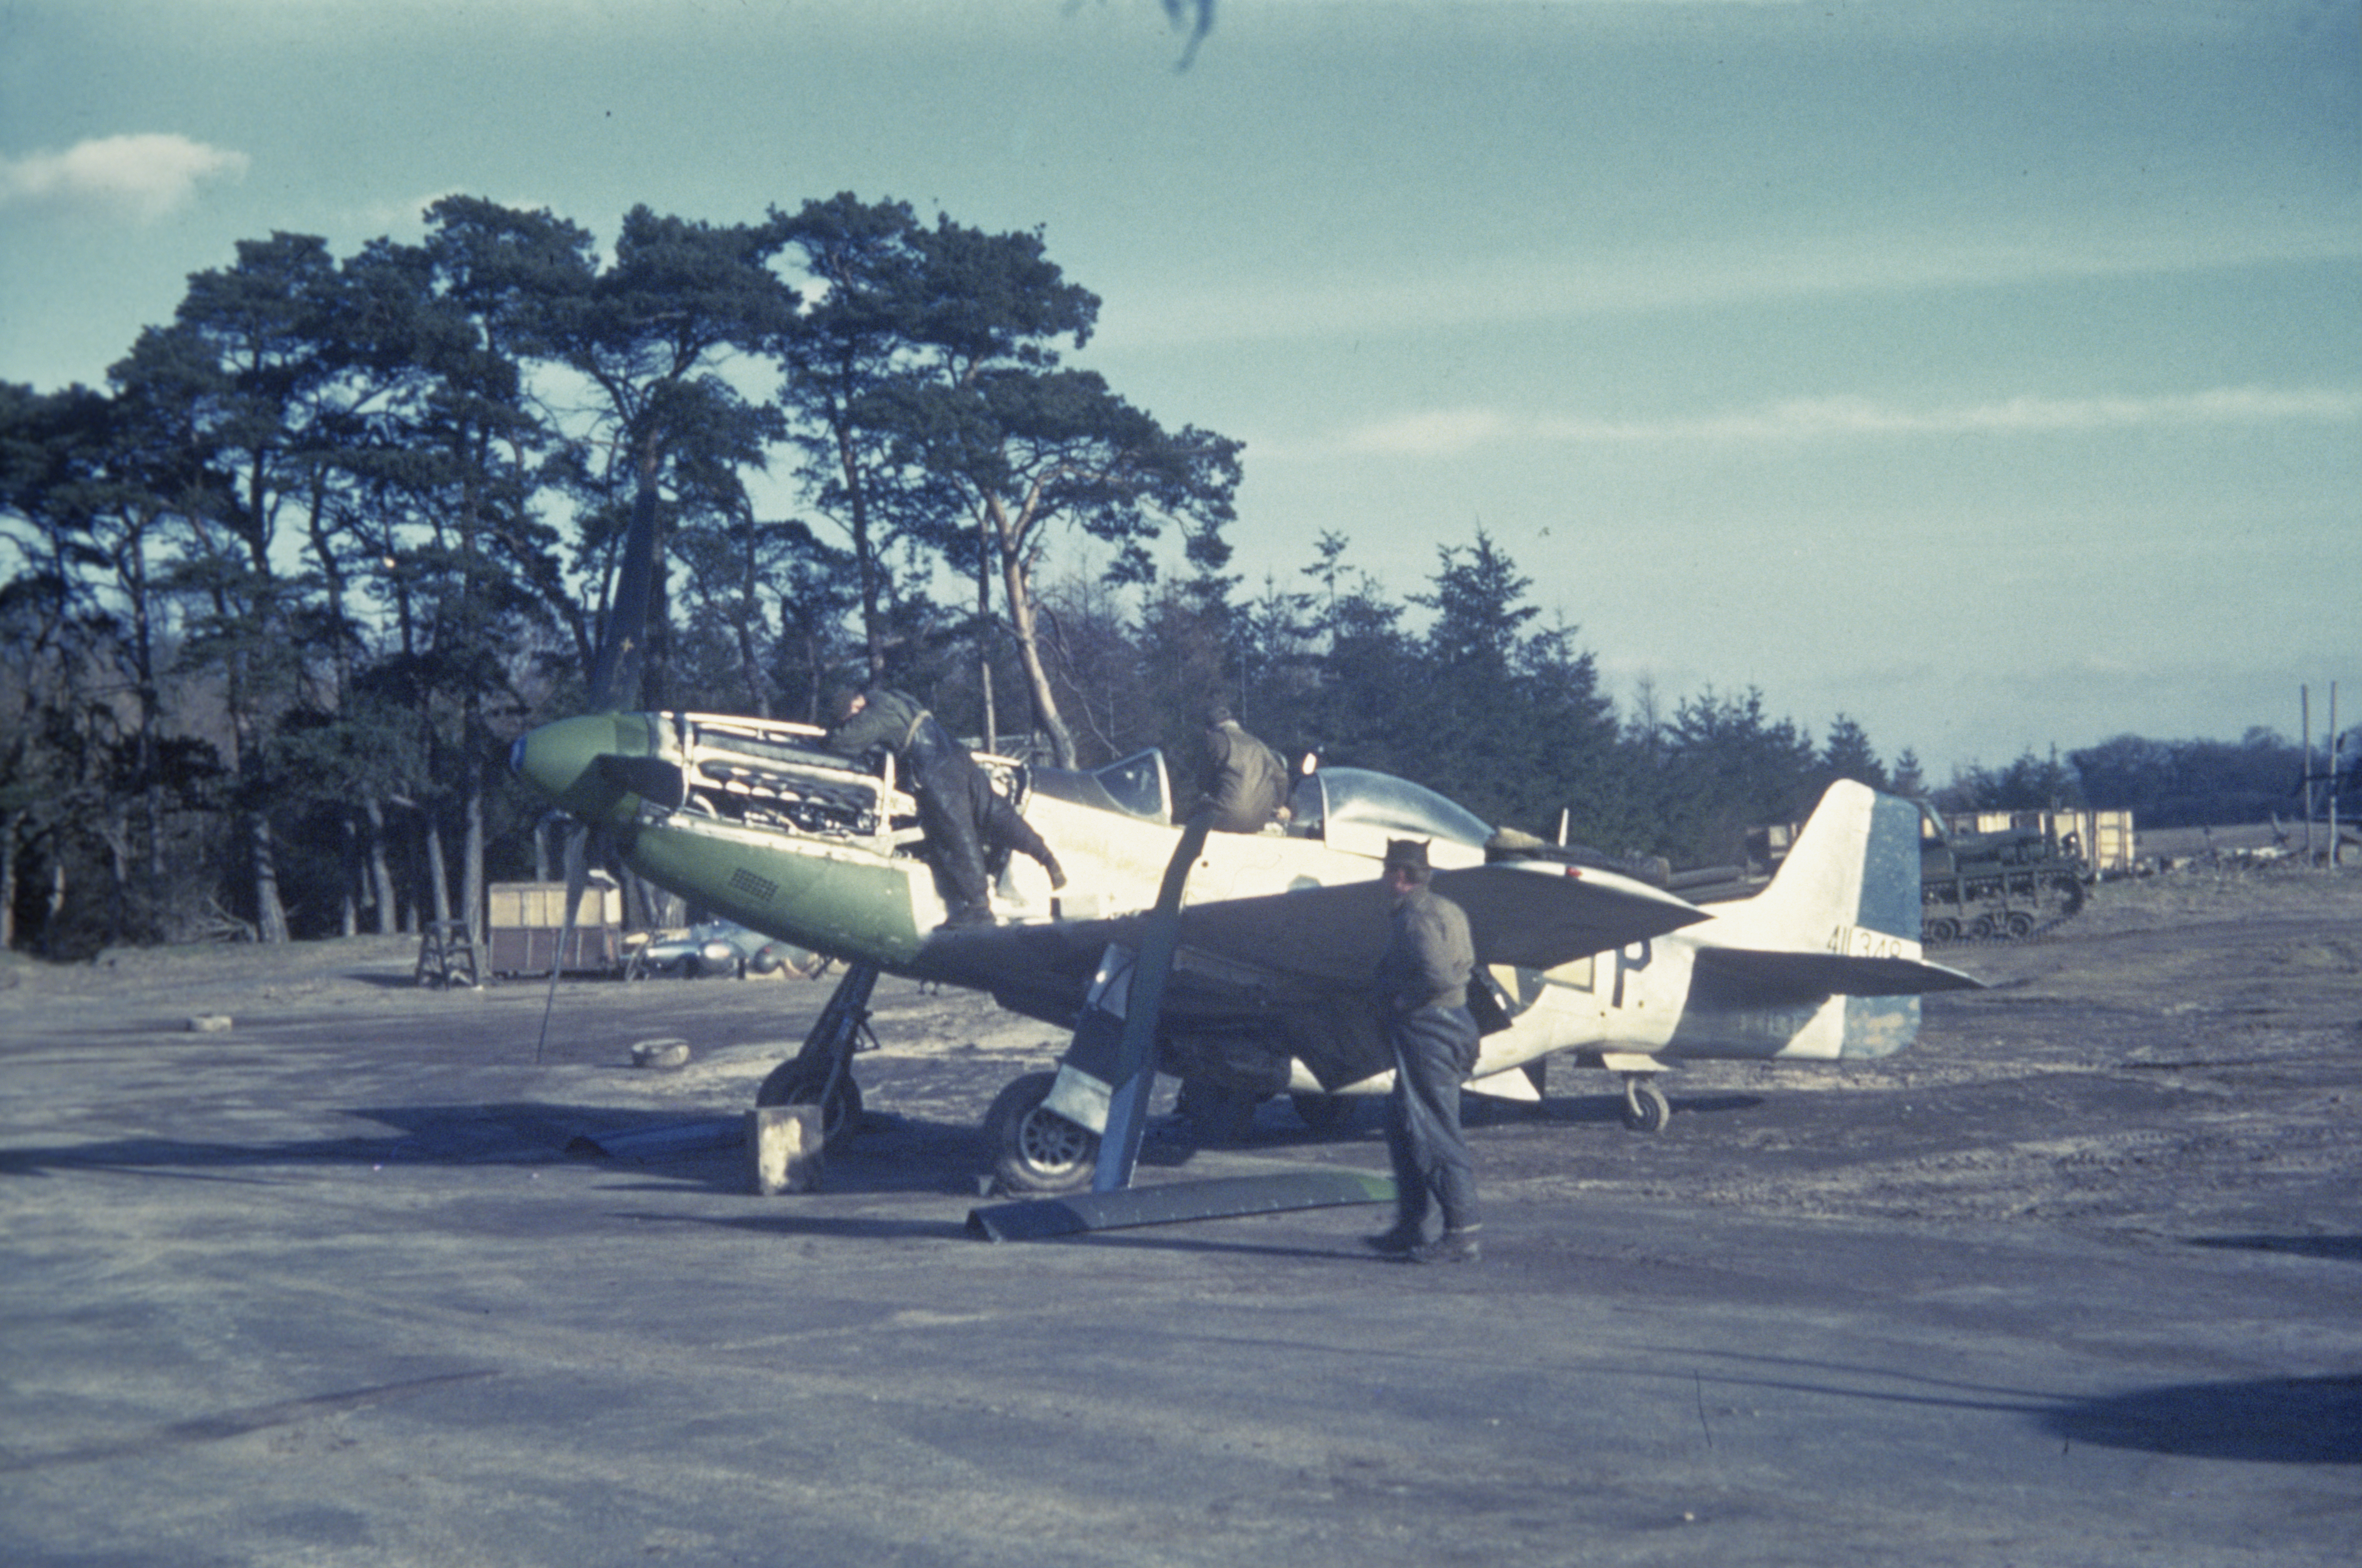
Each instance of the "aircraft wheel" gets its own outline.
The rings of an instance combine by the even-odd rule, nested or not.
[[[1045,1108],[1043,1104],[1055,1080],[1055,1073],[1042,1071],[1025,1074],[1007,1085],[993,1100],[985,1119],[985,1131],[999,1189],[1013,1194],[1060,1194],[1088,1187],[1095,1171],[1100,1136]]]
[[[781,1106],[820,1103],[826,1087],[827,1070],[824,1064],[807,1065],[800,1057],[791,1057],[776,1067],[758,1088],[755,1103],[759,1107]],[[822,1120],[823,1149],[832,1152],[841,1151],[859,1124],[864,1107],[858,1087],[849,1071],[839,1077],[835,1091],[823,1108]]]
[[[1308,1092],[1290,1094],[1290,1103],[1297,1117],[1311,1130],[1323,1132],[1341,1130],[1352,1121],[1356,1104],[1352,1097]]]
[[[1625,1127],[1633,1132],[1653,1133],[1662,1131],[1672,1113],[1669,1099],[1654,1084],[1638,1080],[1630,1080],[1627,1082],[1622,1118]]]

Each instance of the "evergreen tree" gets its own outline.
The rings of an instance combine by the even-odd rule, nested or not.
[[[1054,342],[1069,336],[1077,348],[1087,341],[1099,303],[1047,260],[1039,234],[987,235],[944,221],[914,240],[922,259],[913,335],[929,362],[924,375],[886,388],[880,400],[901,453],[950,489],[982,534],[977,558],[997,560],[1011,635],[1033,700],[1036,720],[1060,766],[1073,767],[1078,755],[1043,654],[1032,586],[1053,533],[1065,523],[1114,547],[1113,581],[1145,584],[1155,573],[1145,547],[1171,518],[1183,525],[1186,557],[1198,573],[1218,573],[1229,552],[1221,536],[1239,479],[1238,443],[1190,426],[1173,433],[1116,394],[1097,373],[1061,368]]]
[[[1884,791],[1891,787],[1891,778],[1870,744],[1865,730],[1850,717],[1840,712],[1832,723],[1822,751],[1814,787],[1818,791],[1838,779],[1850,779]]]

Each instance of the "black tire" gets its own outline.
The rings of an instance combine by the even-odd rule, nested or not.
[[[1100,1136],[1044,1108],[1043,1102],[1056,1078],[1054,1072],[1041,1071],[1023,1075],[1004,1087],[987,1111],[984,1127],[999,1189],[1010,1194],[1052,1195],[1080,1191],[1090,1185],[1096,1167]]]
[[[1290,1094],[1291,1108],[1308,1128],[1316,1132],[1330,1132],[1342,1130],[1352,1121],[1357,1107],[1352,1097],[1308,1092]]]
[[[2018,911],[2010,912],[2006,918],[2006,930],[2008,936],[2014,939],[2022,938],[2031,933],[2036,924],[2034,916],[2026,911]]]
[[[824,1064],[807,1065],[800,1056],[781,1063],[759,1085],[756,1101],[757,1107],[818,1104],[826,1087],[827,1069]],[[830,1153],[840,1152],[859,1127],[864,1107],[857,1084],[849,1071],[838,1077],[835,1091],[823,1108],[822,1123],[823,1148]]]
[[[1945,915],[1927,922],[1924,938],[1926,942],[1936,944],[1944,944],[1956,942],[1960,935],[1959,921]]]
[[[1655,1133],[1662,1131],[1672,1113],[1669,1099],[1654,1084],[1636,1082],[1628,1085],[1620,1114],[1625,1126],[1635,1132]]]

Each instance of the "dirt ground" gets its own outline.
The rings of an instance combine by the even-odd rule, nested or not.
[[[2347,1563],[2362,1504],[2362,878],[2284,868],[2112,884],[2079,919],[2034,942],[1945,952],[1992,988],[1929,999],[1917,1044],[1885,1063],[1830,1068],[1716,1065],[1666,1077],[1675,1116],[1653,1137],[1625,1132],[1612,1079],[1554,1066],[1543,1103],[1474,1116],[1488,1250],[1473,1270],[1390,1267],[1359,1245],[1385,1215],[1345,1207],[994,1246],[970,1237],[984,1106],[1011,1076],[1053,1062],[1064,1042],[976,997],[882,984],[860,1077],[871,1114],[820,1194],[754,1198],[735,1149],[586,1158],[575,1140],[734,1118],[800,1036],[829,987],[787,980],[566,981],[517,981],[449,992],[415,987],[408,939],[110,955],[76,967],[0,963],[0,1562],[138,1565],[858,1562],[883,1564],[1431,1564]],[[1275,1100],[1242,1148],[1201,1151],[1175,1130],[1150,1139],[1143,1181],[1386,1162],[1374,1106],[1340,1132],[1313,1134]],[[635,1070],[632,1043],[688,1040],[685,1069]]]
[[[1664,1077],[1676,1120],[1655,1138],[1622,1132],[1612,1078],[1555,1064],[1540,1108],[1468,1098],[1488,1187],[1535,1198],[1618,1193],[1787,1214],[1942,1222],[2028,1220],[2143,1235],[2246,1234],[2265,1244],[2322,1250],[2362,1244],[2362,876],[2266,867],[2109,883],[2078,918],[2031,943],[1957,945],[1933,955],[1988,981],[1989,990],[1929,998],[1916,1045],[1886,1062],[1844,1066],[1702,1064]],[[90,965],[51,967],[17,957],[0,965],[0,1010],[72,1029],[183,1031],[193,1017],[226,1015],[237,1039],[266,1028],[347,1021],[392,1046],[426,1044],[468,1064],[540,1061],[607,1102],[583,1118],[589,1128],[734,1113],[795,1043],[833,979],[566,980],[543,1038],[544,983],[522,978],[450,993],[411,985],[414,939],[392,937],[298,944],[109,952]],[[944,1161],[983,1158],[960,1138],[1010,1077],[1054,1064],[1064,1040],[975,996],[886,980],[877,990],[872,1050],[857,1065],[871,1116],[864,1152],[906,1157],[914,1136]],[[1378,1108],[1366,1106],[1343,1132],[1308,1133],[1282,1100],[1262,1108],[1252,1146],[1382,1168]],[[692,1065],[677,1073],[622,1073],[632,1042],[668,1035],[691,1043]],[[1187,1160],[1170,1145],[1148,1159]]]
[[[2035,1220],[2070,1227],[2164,1236],[2251,1235],[2260,1243],[2362,1253],[2362,876],[2259,870],[2173,876],[2105,885],[2082,915],[2031,943],[1952,946],[1933,955],[1987,980],[1990,989],[1927,998],[1916,1045],[1885,1062],[1827,1068],[1715,1065],[1668,1080],[1678,1120],[1662,1138],[1548,1145],[1524,1134],[1488,1153],[1490,1166],[1551,1190],[1619,1189],[1765,1211],[1943,1222]]]

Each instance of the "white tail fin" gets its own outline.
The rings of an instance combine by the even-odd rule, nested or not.
[[[1812,1006],[1823,1010],[1832,1032],[1823,1052],[1802,1053],[1873,1058],[1900,1050],[1916,1034],[1920,993],[1979,987],[1982,982],[1920,956],[1919,816],[1912,802],[1842,780],[1827,790],[1768,889],[1742,904],[1718,906],[1716,921],[1693,932],[1698,945],[1692,1002],[1735,1009]]]
[[[1726,907],[1710,941],[1771,949],[1887,956],[1918,955],[1920,930],[1919,817],[1913,803],[1842,779],[1829,786],[1768,889],[1742,904]]]

